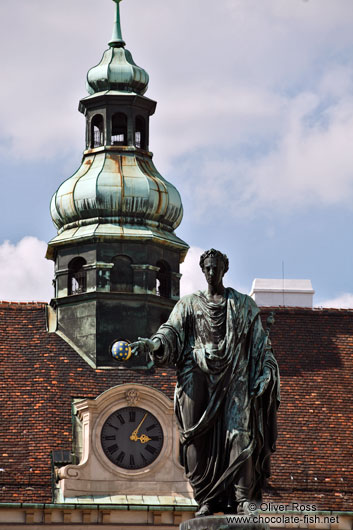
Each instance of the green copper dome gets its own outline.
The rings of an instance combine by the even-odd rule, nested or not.
[[[104,52],[103,56],[99,64],[89,70],[87,77],[87,89],[90,95],[100,92],[113,90],[114,91],[133,93],[143,95],[147,90],[149,79],[148,73],[142,68],[135,64],[131,54],[125,47],[125,43],[122,37],[120,23],[120,15],[119,6],[120,0],[113,0],[117,3],[116,12],[116,18],[112,38],[109,44],[110,48]]]
[[[181,222],[183,212],[181,198],[176,188],[159,174],[153,163],[150,155],[138,155],[126,151],[123,155],[114,152],[93,154],[86,156],[79,170],[70,178],[62,184],[52,198],[51,207],[52,218],[60,232],[81,226],[96,225],[111,225],[110,230],[120,232],[118,226],[134,225],[155,227],[171,233]]]
[[[96,66],[89,70],[87,77],[87,89],[90,95],[92,95],[98,92],[113,90],[117,91],[134,93],[142,95],[146,92],[148,85],[149,77],[146,71],[135,64],[130,52],[124,48],[112,47],[104,52],[101,62]]]

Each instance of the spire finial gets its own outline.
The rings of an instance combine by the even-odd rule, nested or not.
[[[124,47],[125,43],[122,37],[121,27],[120,20],[120,2],[123,0],[113,0],[116,4],[116,18],[113,31],[112,39],[108,43],[110,47]]]

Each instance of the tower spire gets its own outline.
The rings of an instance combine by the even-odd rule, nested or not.
[[[126,43],[124,41],[122,37],[121,27],[120,16],[120,2],[123,0],[113,0],[116,4],[116,19],[114,25],[113,31],[112,38],[109,42],[109,46],[115,48],[124,47]]]
[[[86,81],[89,95],[80,100],[79,109],[86,118],[86,143],[81,167],[58,188],[51,201],[51,215],[59,233],[49,242],[47,256],[56,262],[52,330],[60,330],[61,335],[89,365],[95,368],[123,368],[122,363],[111,356],[110,345],[118,339],[135,341],[139,335],[150,336],[167,317],[179,297],[180,267],[189,247],[174,232],[182,220],[183,210],[180,196],[176,188],[158,173],[149,150],[149,122],[156,109],[156,102],[144,96],[148,86],[149,74],[135,63],[122,38],[120,23],[120,0],[115,0],[117,13],[112,39],[99,64],[89,70]],[[146,369],[146,359],[132,357],[123,363],[125,368]]]

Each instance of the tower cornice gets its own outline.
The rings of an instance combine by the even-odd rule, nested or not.
[[[113,106],[111,105],[123,105],[127,107],[134,107],[148,111],[148,115],[151,116],[155,113],[157,102],[147,97],[136,94],[128,94],[116,91],[111,90],[107,91],[104,91],[82,98],[79,103],[79,111],[85,115],[88,109],[92,110],[105,105]]]

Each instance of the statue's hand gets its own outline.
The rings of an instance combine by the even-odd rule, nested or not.
[[[269,368],[265,367],[263,373],[256,382],[256,383],[251,393],[251,397],[260,397],[265,391],[269,384],[271,380],[271,372]]]
[[[147,338],[143,338],[139,337],[138,340],[130,345],[132,353],[133,356],[137,356],[142,355],[148,353],[148,354],[153,352],[156,348],[156,346],[155,342]]]

